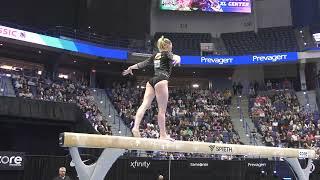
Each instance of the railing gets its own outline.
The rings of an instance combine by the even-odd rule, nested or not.
[[[79,41],[85,41],[85,43],[91,43],[96,46],[111,47],[116,48],[125,49],[131,52],[144,53],[152,53],[154,49],[153,37],[148,38],[144,39],[135,39],[127,37],[122,36],[110,35],[103,35],[95,33],[90,27],[85,31],[68,27],[62,26],[57,26],[48,28],[40,29],[33,28],[26,26],[24,26],[9,22],[0,20],[0,25],[7,26],[13,28],[32,32],[68,40]],[[180,54],[193,55],[200,55],[200,51],[193,49],[185,49],[179,48],[181,49],[175,49],[176,53]]]
[[[4,21],[6,20],[0,20],[0,25],[8,26],[9,27],[18,29],[32,32],[55,37],[63,39],[80,41],[84,41],[87,43],[92,43],[98,46],[104,46],[117,48],[126,49],[131,52],[146,53],[152,53],[154,45],[152,42],[153,38],[147,39],[136,39],[127,37],[111,35],[103,35],[96,33],[89,27],[87,31],[72,28],[63,26],[47,27],[43,29],[37,29],[37,28],[19,25],[15,23]],[[176,49],[178,54],[193,55],[200,55],[200,51],[192,49]]]
[[[7,81],[3,78],[8,75],[4,74],[0,74],[0,96],[6,96],[10,95],[8,93],[8,88],[6,82]]]
[[[249,143],[253,145],[258,145],[257,141],[256,140],[256,136],[252,134],[253,130],[250,127],[248,123],[244,118],[244,117],[241,107],[241,100],[242,96],[240,95],[241,96],[237,96],[237,107],[239,111],[239,118],[241,119],[238,119],[242,122],[242,126],[245,131],[246,135],[249,139]]]
[[[319,118],[319,113],[317,107],[317,102],[318,104],[317,100],[315,105],[314,103],[314,108],[312,108],[312,104],[311,106],[310,101],[308,93],[306,91],[304,92],[303,93],[305,97],[306,102],[304,106],[304,111],[307,112],[307,119],[306,119],[308,123],[312,120],[312,117],[311,116],[315,117],[316,115],[317,112],[318,114],[317,113],[318,118]],[[314,122],[313,123],[317,124],[319,120],[315,118],[314,118]],[[317,99],[318,99],[318,96],[316,91],[316,99]],[[315,90],[317,91],[317,89]]]
[[[32,32],[37,33],[44,35],[51,36],[63,39],[79,41],[85,41],[86,43],[90,43],[94,44],[98,46],[107,46],[116,48],[127,49],[134,52],[150,52],[151,43],[147,43],[145,39],[134,39],[126,37],[122,37],[110,35],[109,36],[105,35],[101,35],[94,32],[89,29],[89,31],[84,31],[63,26],[56,26],[52,28],[47,28],[44,30],[34,28],[26,26],[19,25],[14,23],[4,21],[0,21],[0,25],[6,26],[18,29]]]
[[[119,128],[118,129],[119,134],[123,134],[126,136],[128,136],[132,134],[128,131],[128,127],[129,128],[125,122],[122,122],[125,124],[126,128],[124,128],[125,130],[125,132],[121,132],[122,127],[121,124],[122,124],[121,121],[123,121],[121,117],[119,116],[115,106],[114,107],[112,101],[110,98],[110,103],[107,105],[106,101],[107,102],[109,101],[108,97],[108,93],[106,90],[106,96],[103,95],[105,94],[100,91],[95,90],[97,89],[93,89],[93,90],[96,94],[100,103],[100,104],[104,104],[104,109],[107,114],[108,117],[105,117],[110,121],[107,121],[112,123],[113,124],[109,124],[115,128]],[[115,127],[117,120],[118,122],[118,127]],[[119,118],[116,118],[117,117]]]
[[[57,37],[63,39],[83,41],[89,42],[100,45],[109,46],[117,48],[121,48],[133,50],[144,50],[146,49],[145,44],[145,40],[140,40],[123,37],[107,36],[97,34],[93,32],[88,32],[70,28],[62,26],[56,26],[56,27],[48,29],[46,35]],[[136,42],[140,42],[140,46],[136,48],[135,47],[138,43]]]

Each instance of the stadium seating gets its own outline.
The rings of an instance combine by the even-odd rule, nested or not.
[[[168,33],[157,32],[154,36],[154,45],[156,42],[162,35],[168,38],[173,42],[174,46],[174,52],[181,55],[200,55],[200,43],[207,43],[211,42],[211,34],[207,33]]]
[[[103,116],[101,112],[94,102],[94,98],[87,87],[86,82],[66,80],[61,79],[53,81],[49,79],[44,78],[41,76],[34,73],[27,73],[23,71],[17,72],[11,72],[13,86],[15,89],[17,97],[27,98],[48,101],[59,102],[72,103],[76,103],[83,112],[86,118],[94,128],[98,132],[102,134],[112,134],[111,129],[106,120]]]
[[[315,33],[319,33],[320,31],[320,24],[312,24],[314,25],[310,25],[310,30],[312,34]]]
[[[172,137],[179,140],[192,141],[199,141],[231,143],[240,144],[239,137],[233,127],[230,116],[228,112],[231,101],[231,96],[230,92],[224,92],[205,90],[188,90],[172,89],[170,92],[167,115],[167,129],[169,130]],[[120,113],[121,116],[128,126],[133,126],[135,113],[139,106],[143,97],[144,89],[134,87],[130,86],[118,84],[108,91],[110,98]],[[141,133],[143,137],[150,137],[155,138],[159,136],[156,117],[157,111],[155,101],[150,110],[147,111],[143,122],[140,129],[144,129]]]
[[[296,38],[292,27],[276,27],[270,28],[259,29],[257,34],[253,31],[242,32],[232,33],[225,33],[220,36],[224,42],[227,50],[230,55],[242,55],[246,54],[269,53],[290,52],[294,52],[299,50]]]
[[[319,150],[319,134],[320,122],[316,112],[311,112],[299,104],[298,99],[293,91],[284,90],[270,91],[262,93],[256,97],[251,99],[251,116],[254,123],[263,137],[263,142],[268,146],[296,148],[305,148]]]

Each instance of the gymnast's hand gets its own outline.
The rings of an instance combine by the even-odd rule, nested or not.
[[[181,57],[177,55],[173,55],[173,62],[174,66],[179,65],[180,66],[181,61]]]
[[[124,70],[122,73],[123,76],[125,76],[129,74],[133,75],[132,68],[130,67],[132,66],[128,67],[128,69]]]

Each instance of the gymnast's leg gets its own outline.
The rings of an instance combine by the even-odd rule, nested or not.
[[[153,87],[147,81],[146,88],[142,104],[141,105],[138,109],[136,114],[135,117],[134,128],[133,126],[132,132],[134,137],[141,137],[139,129],[140,123],[142,119],[144,116],[146,110],[150,107],[153,100],[155,96],[155,93]]]
[[[166,139],[172,141],[175,139],[170,138],[166,131],[165,120],[166,111],[167,107],[168,99],[168,81],[166,80],[162,80],[155,85],[155,91],[158,107],[158,123],[160,131],[160,139]]]

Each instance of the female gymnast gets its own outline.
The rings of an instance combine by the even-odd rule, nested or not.
[[[164,139],[172,141],[174,140],[167,134],[165,124],[165,118],[168,100],[168,81],[171,75],[172,67],[176,65],[180,65],[181,60],[180,56],[172,54],[172,43],[169,39],[162,37],[157,41],[157,45],[159,52],[152,55],[151,57],[144,61],[131,66],[127,69],[122,72],[124,76],[128,74],[133,75],[132,70],[144,68],[148,65],[152,65],[154,69],[154,76],[147,82],[144,96],[143,101],[141,105],[138,109],[135,118],[134,126],[132,130],[134,137],[141,137],[139,128],[141,120],[144,116],[146,110],[150,107],[155,96],[157,101],[158,107],[158,123],[160,131],[160,139]]]

